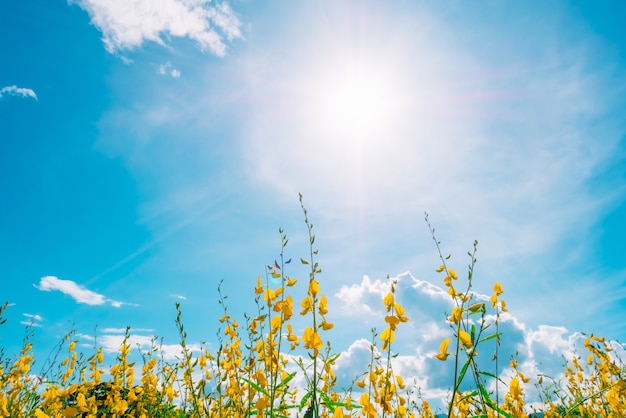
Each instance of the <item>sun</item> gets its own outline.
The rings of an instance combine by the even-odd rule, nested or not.
[[[397,87],[396,79],[392,73],[381,64],[369,60],[346,57],[329,64],[321,65],[317,72],[312,75],[309,85],[308,104],[307,108],[311,115],[324,131],[337,134],[345,138],[358,139],[370,138],[382,134],[390,129],[398,112],[398,106],[401,95]]]

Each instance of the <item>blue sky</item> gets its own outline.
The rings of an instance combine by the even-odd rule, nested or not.
[[[37,344],[43,356],[70,329],[91,337],[97,324],[101,343],[119,343],[119,329],[132,325],[137,341],[155,334],[176,345],[174,304],[180,301],[191,341],[214,341],[218,325],[217,285],[221,279],[232,312],[252,311],[255,280],[280,253],[279,226],[290,239],[285,256],[297,259],[309,253],[298,193],[302,193],[317,235],[322,288],[330,300],[337,349],[353,359],[372,326],[383,327],[378,295],[386,276],[400,276],[407,308],[413,315],[410,330],[400,344],[408,371],[435,373],[429,359],[447,329],[444,320],[447,306],[427,284],[442,286],[436,250],[423,217],[426,211],[457,271],[464,271],[474,238],[480,243],[474,290],[489,295],[494,281],[501,281],[510,311],[511,349],[524,347],[529,371],[538,352],[551,358],[541,364],[561,364],[560,353],[584,331],[626,341],[626,261],[623,238],[626,228],[626,35],[619,25],[626,19],[626,8],[615,3],[406,1],[390,2],[212,2],[175,0],[110,2],[27,0],[0,4],[0,152],[2,156],[0,261],[3,299],[11,303],[0,337],[8,351],[20,348],[25,323],[34,320]],[[306,269],[292,264],[290,275],[306,279]],[[423,386],[438,392],[434,378]]]

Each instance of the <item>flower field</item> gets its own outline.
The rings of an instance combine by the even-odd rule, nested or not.
[[[626,417],[626,368],[622,360],[613,355],[610,344],[601,337],[589,334],[584,343],[586,351],[564,364],[563,377],[527,376],[517,369],[516,359],[499,358],[498,347],[505,337],[499,330],[500,315],[507,311],[502,284],[495,282],[489,302],[477,299],[471,289],[476,250],[474,245],[466,281],[460,279],[456,271],[448,266],[431,229],[441,259],[433,267],[439,274],[455,307],[448,314],[449,336],[441,340],[437,361],[454,363],[446,410],[435,410],[420,394],[419,389],[394,371],[394,342],[396,334],[404,332],[403,325],[411,320],[396,299],[396,283],[390,279],[387,294],[380,302],[385,312],[383,329],[372,334],[371,357],[348,390],[337,388],[334,366],[339,357],[325,333],[333,328],[332,309],[325,294],[313,229],[306,210],[302,207],[308,232],[310,253],[299,261],[310,272],[306,278],[294,278],[286,273],[291,261],[283,255],[289,241],[281,228],[280,233],[282,244],[279,260],[268,266],[249,291],[255,300],[254,313],[237,318],[231,316],[220,289],[223,316],[214,320],[221,330],[218,350],[192,350],[188,345],[181,309],[178,303],[176,322],[180,339],[180,355],[177,361],[167,362],[159,354],[159,346],[155,340],[153,348],[141,353],[141,363],[130,360],[129,328],[113,364],[107,364],[102,349],[96,346],[90,355],[79,354],[74,333],[69,332],[45,373],[33,374],[33,348],[27,337],[20,354],[14,358],[0,352],[0,417],[306,417],[524,417],[532,415],[550,417]],[[533,382],[541,396],[541,405],[527,405],[524,386]],[[493,359],[489,370],[481,370],[474,359],[481,355]],[[301,300],[294,300],[293,292],[300,285],[307,293]],[[296,316],[308,324],[297,333],[293,322]],[[505,380],[501,374],[504,365],[516,372]],[[488,341],[496,347],[495,352],[478,350]],[[4,323],[8,306],[7,302],[0,310],[0,321]],[[283,284],[270,288],[270,278]]]

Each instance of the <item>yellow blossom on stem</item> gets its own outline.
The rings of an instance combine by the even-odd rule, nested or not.
[[[441,342],[440,347],[440,352],[434,356],[436,357],[436,358],[442,361],[445,361],[449,355],[447,352],[450,340],[450,338],[446,338]]]
[[[463,314],[463,310],[461,307],[457,306],[458,307],[453,308],[451,316],[448,319],[449,321],[454,323],[457,324],[462,320]]]
[[[500,294],[504,293],[502,286],[499,282],[496,282],[493,287],[493,290],[496,295],[500,295]]]
[[[313,279],[314,280],[310,280],[309,287],[309,294],[313,296],[316,296],[319,291],[319,284],[317,280]]]
[[[313,301],[311,297],[312,296],[306,296],[302,301],[300,306],[304,309],[299,313],[302,315],[306,315],[307,313],[312,311],[313,307]]]
[[[281,277],[281,273],[279,272],[277,272],[277,270],[276,266],[273,267],[272,276],[274,278],[279,278]]]
[[[380,338],[383,342],[382,350],[386,350],[389,345],[389,344],[393,343],[394,339],[394,332],[391,327],[390,328],[386,328],[381,334]]]
[[[334,324],[332,323],[330,323],[324,320],[321,325],[322,329],[325,330],[329,330],[333,328],[334,326]]]
[[[261,283],[261,278],[259,275],[257,281],[257,286],[255,289],[255,294],[258,294],[256,295],[263,293],[263,287]]]
[[[313,331],[313,330],[310,326],[306,327],[306,328],[302,337],[302,341],[305,343],[304,348],[314,349],[316,353],[323,345],[322,341],[319,335]]]
[[[459,330],[459,340],[467,349],[471,348],[473,344],[472,343],[470,335],[465,331],[463,330]]]

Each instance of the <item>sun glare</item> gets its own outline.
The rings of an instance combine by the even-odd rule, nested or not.
[[[388,129],[395,113],[398,101],[393,77],[380,69],[362,64],[345,63],[340,66],[332,66],[321,71],[311,85],[310,96],[312,100],[310,110],[315,120],[322,124],[325,129],[345,136],[347,135],[355,139],[368,137],[382,133]]]

